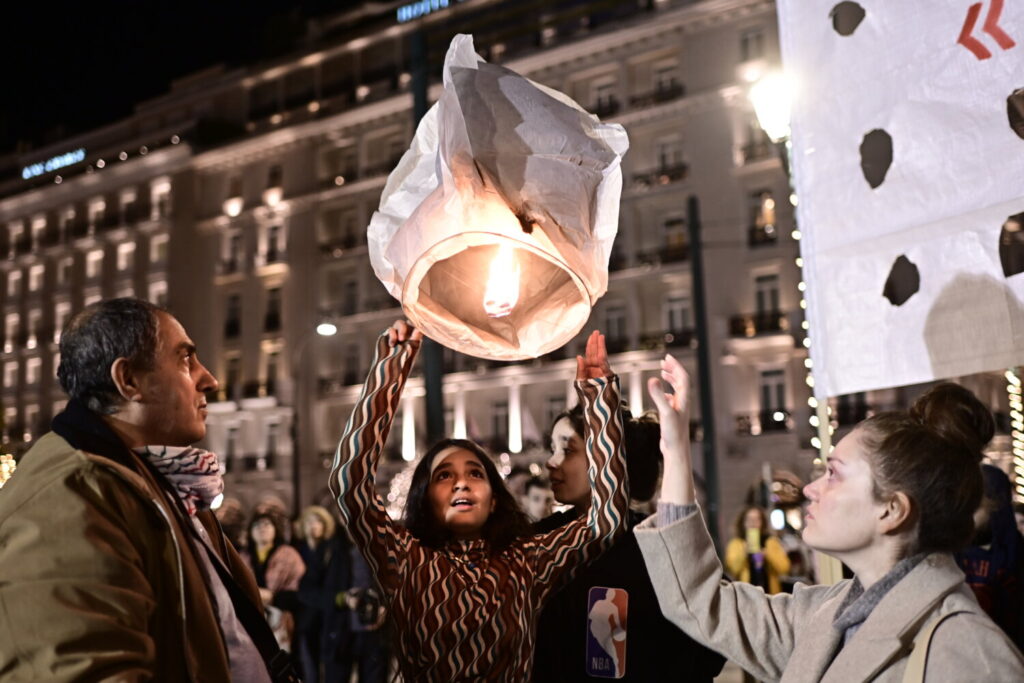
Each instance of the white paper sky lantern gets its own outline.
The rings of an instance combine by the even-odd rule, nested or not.
[[[475,54],[471,36],[459,35],[453,40],[445,60],[443,94],[419,124],[411,146],[389,178],[368,230],[369,253],[376,275],[394,297],[400,300],[409,319],[430,337],[458,351],[484,358],[508,360],[536,357],[564,345],[582,329],[595,302],[607,289],[607,264],[617,229],[622,180],[620,163],[629,143],[620,125],[602,123],[564,95],[534,83],[503,67],[488,64]]]

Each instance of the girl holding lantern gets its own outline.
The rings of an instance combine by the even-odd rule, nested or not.
[[[399,320],[378,339],[374,364],[336,452],[329,483],[349,533],[371,567],[388,604],[400,667],[405,680],[430,681],[484,680],[523,681],[529,676],[537,617],[549,594],[571,576],[574,568],[596,557],[624,532],[629,503],[620,444],[623,430],[620,417],[618,380],[610,371],[603,336],[596,332],[588,339],[585,356],[577,358],[577,390],[587,418],[592,500],[589,511],[570,524],[545,534],[529,535],[528,522],[501,479],[492,461],[479,446],[467,440],[447,439],[431,448],[416,467],[407,500],[404,524],[393,523],[375,492],[375,475],[393,417],[423,335]]]

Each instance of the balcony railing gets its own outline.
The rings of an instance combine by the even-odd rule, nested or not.
[[[780,408],[763,409],[753,414],[742,414],[736,415],[736,433],[741,436],[785,432],[791,429],[790,414],[788,410]]]
[[[766,334],[773,334],[789,331],[789,323],[785,313],[777,311],[770,311],[735,315],[730,318],[730,335],[734,337],[753,337]]]
[[[628,337],[606,337],[606,347],[609,354],[621,353],[630,349],[631,347],[630,341]]]
[[[647,334],[641,337],[640,343],[641,347],[647,350],[659,350],[669,348],[683,348],[692,346],[694,334],[694,330],[690,329],[682,329],[678,330],[669,330]]]
[[[365,242],[360,243],[354,235],[346,235],[344,237],[328,241],[320,244],[319,248],[323,256],[328,257],[337,258],[343,255],[344,253],[357,247],[365,245]]]
[[[681,262],[689,259],[689,248],[687,244],[679,244],[677,245],[666,245],[657,249],[638,253],[637,258],[640,263],[651,265]]]
[[[229,275],[238,273],[242,271],[242,264],[241,259],[235,258],[218,261],[216,265],[216,272],[220,275]]]
[[[653,91],[639,94],[630,98],[630,106],[634,108],[641,108],[648,107],[681,98],[685,96],[686,88],[681,84],[673,82],[666,84],[660,84]]]
[[[593,105],[592,113],[602,119],[614,115],[620,111],[621,105],[618,99],[614,96],[600,99]]]
[[[772,224],[762,226],[752,225],[748,227],[747,238],[748,246],[752,248],[776,244],[778,240],[778,230],[776,226]]]
[[[741,148],[744,165],[772,158],[774,154],[773,144],[767,140],[758,140],[746,144]]]
[[[688,164],[684,163],[680,163],[675,165],[659,167],[655,169],[634,173],[632,177],[633,185],[639,187],[650,187],[660,185],[664,185],[678,182],[686,178],[688,174]]]

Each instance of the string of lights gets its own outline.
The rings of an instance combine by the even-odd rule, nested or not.
[[[1014,501],[1019,502],[1024,502],[1024,398],[1022,398],[1022,368],[1016,367],[1007,370],[1004,374],[1007,381],[1007,391],[1009,400],[1010,414],[1011,449],[1013,461],[1014,487]]]

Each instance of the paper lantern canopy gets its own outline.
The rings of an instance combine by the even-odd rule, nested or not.
[[[487,64],[474,53],[471,36],[456,36],[445,60],[443,94],[419,124],[410,148],[391,175],[368,230],[370,257],[377,276],[393,296],[400,300],[408,318],[428,336],[458,351],[488,359],[511,360],[536,357],[562,346],[582,329],[595,302],[607,290],[607,265],[616,231],[622,180],[620,162],[629,144],[622,126],[602,123],[566,96],[536,84],[503,67]]]

